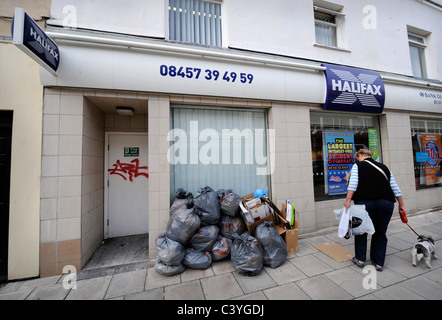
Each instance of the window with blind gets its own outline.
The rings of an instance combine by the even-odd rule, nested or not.
[[[315,33],[316,43],[329,46],[335,47],[337,46],[336,31],[337,27],[335,15],[331,14],[332,13],[323,12],[319,9],[314,11],[315,25]]]
[[[345,15],[343,6],[336,4],[319,0],[313,0],[313,8],[315,28],[315,43],[316,45],[334,48],[345,49],[346,45],[345,27]]]
[[[426,47],[425,40],[423,37],[411,34],[408,34],[409,47],[411,63],[413,74],[416,77],[426,78],[427,77],[425,57],[425,49]]]
[[[169,0],[169,40],[195,44],[220,47],[222,46],[221,11],[221,4],[216,2],[193,0]]]
[[[215,190],[222,189],[231,189],[236,193],[241,196],[251,193],[258,188],[266,188],[270,193],[270,175],[261,173],[261,168],[266,168],[268,163],[267,150],[267,115],[265,110],[224,108],[207,108],[173,105],[172,110],[169,154],[171,187],[171,202],[177,189],[182,188],[195,194],[201,187],[210,186]]]

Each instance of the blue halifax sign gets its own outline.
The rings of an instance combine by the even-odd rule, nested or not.
[[[29,56],[50,72],[55,75],[59,65],[60,56],[58,47],[22,8],[15,8],[15,12],[11,28],[13,41],[14,44]]]
[[[327,90],[325,102],[323,106],[323,110],[332,110],[371,113],[382,113],[385,101],[385,89],[382,78],[379,73],[372,71],[358,69],[328,64],[321,64],[326,68],[325,73]]]

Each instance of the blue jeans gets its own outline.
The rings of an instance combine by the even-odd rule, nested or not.
[[[376,264],[380,266],[384,266],[385,259],[388,240],[386,236],[387,228],[392,216],[394,207],[394,203],[387,200],[380,199],[378,200],[365,200],[355,201],[355,204],[361,205],[362,204],[366,206],[366,209],[373,223],[375,231],[371,239],[370,254],[370,258],[373,264]],[[357,260],[366,262],[367,238],[367,233],[360,235],[354,235],[355,255]]]

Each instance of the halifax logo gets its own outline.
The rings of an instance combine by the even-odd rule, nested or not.
[[[327,88],[326,100],[323,106],[323,110],[330,110],[349,111],[369,113],[382,113],[385,101],[385,88],[381,76],[377,72],[327,64],[321,64],[327,68],[325,72]]]

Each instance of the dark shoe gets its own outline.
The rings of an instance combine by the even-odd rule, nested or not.
[[[383,266],[380,266],[376,264],[374,264],[376,270],[380,272],[384,271],[383,270]]]
[[[353,263],[360,267],[364,267],[365,265],[365,263],[364,262],[360,262],[360,261],[355,258],[357,257],[353,257],[351,260]]]

